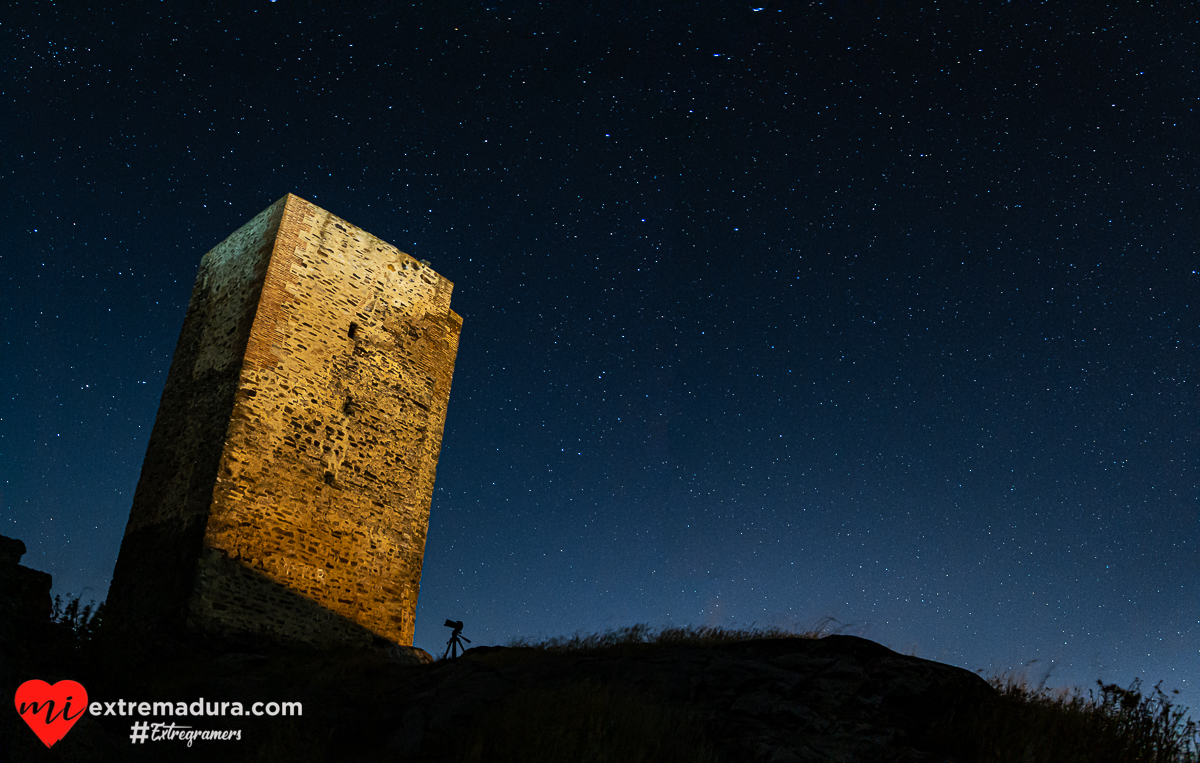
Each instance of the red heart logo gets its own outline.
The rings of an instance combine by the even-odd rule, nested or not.
[[[51,747],[65,736],[87,709],[87,692],[80,683],[65,679],[52,685],[44,681],[35,679],[24,682],[15,693],[15,705],[19,714],[47,747]]]

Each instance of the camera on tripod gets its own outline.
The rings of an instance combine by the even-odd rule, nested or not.
[[[445,627],[453,628],[451,637],[447,643],[447,649],[443,659],[447,657],[456,658],[460,649],[465,652],[466,648],[462,646],[462,640],[471,644],[470,640],[460,635],[464,625],[462,621],[455,621],[447,619],[444,623]]]

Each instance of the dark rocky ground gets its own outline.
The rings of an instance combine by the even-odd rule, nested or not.
[[[830,636],[820,639],[768,639],[707,646],[671,645],[636,645],[586,653],[550,654],[531,649],[475,649],[452,665],[435,665],[420,695],[395,698],[395,706],[405,708],[398,724],[387,722],[363,739],[366,758],[381,748],[405,753],[454,747],[455,730],[475,727],[490,714],[501,723],[483,721],[495,734],[521,722],[522,715],[549,715],[544,721],[554,722],[554,699],[561,698],[560,725],[571,722],[573,705],[586,696],[569,688],[585,686],[594,696],[611,687],[612,705],[635,704],[648,716],[657,707],[675,708],[679,714],[653,720],[670,737],[686,734],[690,739],[667,739],[659,755],[671,758],[671,743],[689,748],[688,760],[711,750],[713,759],[784,761],[898,761],[969,760],[975,758],[970,731],[979,713],[987,713],[997,698],[994,690],[978,676],[957,668],[896,653],[870,641],[850,636]],[[653,727],[633,732],[652,746]],[[491,733],[475,737],[486,749]],[[492,752],[503,752],[503,745],[492,744]],[[512,709],[495,711],[507,701]]]
[[[96,645],[58,659],[29,652],[6,661],[0,675],[7,698],[27,678],[80,680],[93,700],[182,701],[303,701],[302,718],[203,717],[174,720],[201,729],[242,729],[241,741],[152,742],[131,744],[129,727],[140,717],[84,717],[52,750],[45,747],[10,709],[0,723],[0,761],[248,760],[309,761],[560,760],[967,761],[977,759],[970,729],[996,700],[996,692],[978,676],[961,669],[892,652],[872,642],[848,635],[817,639],[769,639],[712,645],[627,645],[589,652],[554,653],[530,648],[476,648],[457,660],[422,663],[419,649],[365,652],[219,652],[194,645],[176,643]]]

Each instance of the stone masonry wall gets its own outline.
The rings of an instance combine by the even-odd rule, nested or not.
[[[206,254],[201,263],[154,424],[107,599],[106,619],[120,629],[139,631],[182,628],[226,435],[238,385],[243,357],[287,198],[269,207]]]
[[[224,243],[204,257],[186,323],[203,323],[195,348],[181,340],[171,372],[195,379],[222,374],[234,353],[237,372],[234,389],[220,388],[225,427],[215,442],[219,455],[204,462],[205,475],[174,458],[174,469],[156,469],[147,491],[182,494],[184,480],[208,485],[202,525],[196,530],[186,499],[152,509],[139,503],[161,421],[191,416],[168,410],[165,393],[129,527],[171,525],[174,530],[155,534],[184,545],[172,554],[181,559],[181,608],[170,607],[190,630],[226,636],[321,643],[359,643],[377,637],[411,645],[430,504],[461,321],[448,307],[453,284],[407,254],[291,194],[235,234],[248,243],[238,252]],[[268,262],[263,262],[250,227],[280,215]],[[238,310],[236,300],[209,295],[228,292],[218,272],[255,297],[251,310]],[[227,305],[221,319],[192,321],[196,305]],[[128,530],[114,577],[114,593],[131,538]],[[131,553],[152,561],[163,554],[137,546]],[[252,321],[239,353],[239,336],[248,316]],[[169,450],[182,448],[165,436],[156,442]],[[152,575],[153,567],[131,561],[126,565]]]

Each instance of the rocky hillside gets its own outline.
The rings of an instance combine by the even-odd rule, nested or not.
[[[481,760],[584,759],[591,750],[595,760],[658,760],[870,761],[970,760],[977,756],[970,743],[970,729],[981,713],[988,713],[998,696],[984,680],[965,670],[895,653],[871,641],[851,636],[830,636],[820,639],[769,639],[708,646],[635,645],[587,653],[552,654],[530,649],[475,649],[458,662],[433,666],[418,695],[395,698],[396,714],[364,739],[364,754],[384,747],[406,756],[420,753]]]
[[[173,719],[196,729],[241,729],[240,741],[164,741],[130,742],[132,716],[84,716],[62,741],[48,751],[11,711],[0,725],[0,759],[104,761],[132,760],[475,761],[968,761],[977,759],[971,728],[998,701],[995,691],[980,677],[961,669],[897,653],[852,635],[820,638],[764,639],[706,646],[634,644],[589,651],[558,653],[529,648],[481,647],[453,661],[430,662],[423,651],[219,653],[183,644],[108,645],[39,673],[50,682],[66,677],[84,683],[92,701],[230,701],[303,701],[303,717],[209,717]],[[27,671],[4,674],[7,697]]]

